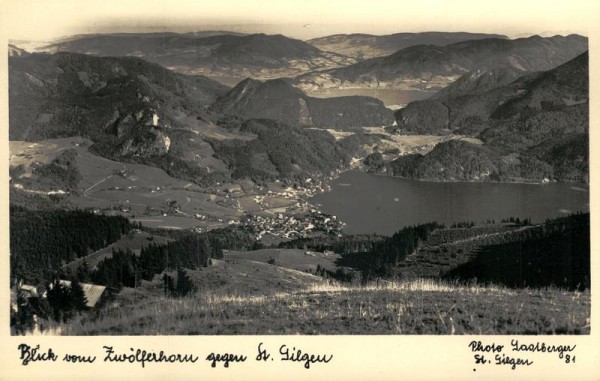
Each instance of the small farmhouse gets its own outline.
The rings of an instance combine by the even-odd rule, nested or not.
[[[96,285],[87,283],[80,283],[84,293],[87,301],[86,306],[88,308],[94,308],[100,305],[105,301],[108,296],[107,290],[105,286]],[[59,280],[60,284],[66,287],[71,287],[71,281],[65,280]]]

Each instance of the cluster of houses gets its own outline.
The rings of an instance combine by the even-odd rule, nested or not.
[[[292,187],[287,187],[281,194],[285,197],[297,197],[302,196],[311,197],[317,194],[327,191],[331,190],[331,186],[326,183],[323,179],[317,178],[306,178],[303,184]],[[327,177],[325,180],[333,180],[333,173],[332,176]]]
[[[255,235],[257,240],[268,234],[284,238],[297,238],[306,237],[312,232],[318,231],[333,235],[340,236],[344,223],[338,220],[336,216],[329,216],[313,209],[311,212],[301,216],[293,216],[280,213],[272,217],[267,217],[259,215],[250,215],[243,219],[240,224],[241,227]]]

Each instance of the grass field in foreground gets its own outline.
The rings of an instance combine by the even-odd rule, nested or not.
[[[179,299],[158,297],[131,304],[126,308],[105,309],[97,318],[80,317],[60,328],[63,335],[200,335],[225,334],[500,334],[589,334],[590,295],[588,291],[581,293],[550,288],[544,289],[511,289],[500,287],[465,286],[422,280],[378,286],[363,287],[328,284],[308,286],[302,290],[260,295],[225,293],[210,291]]]

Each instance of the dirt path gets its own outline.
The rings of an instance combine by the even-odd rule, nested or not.
[[[113,177],[115,175],[110,175],[106,177],[95,183],[84,191],[84,194],[83,192],[84,197],[93,198],[93,197],[88,196],[87,193],[94,188],[104,182]]]

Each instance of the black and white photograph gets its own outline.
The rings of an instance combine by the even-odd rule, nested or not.
[[[535,11],[523,4],[522,15],[509,18],[509,5],[482,4],[451,21],[450,3],[427,1],[423,4],[383,1],[307,1],[191,2],[125,1],[121,11],[114,2],[83,5],[80,13],[70,1],[10,3],[13,17],[25,17],[6,28],[6,182],[6,274],[2,277],[9,335],[34,348],[31,339],[64,336],[154,337],[165,336],[277,337],[414,336],[472,336],[484,341],[497,335],[531,338],[560,336],[562,345],[592,333],[592,241],[590,223],[590,32],[579,1],[559,3],[546,20],[527,20]],[[302,358],[300,349],[282,346],[276,355]],[[304,361],[307,367],[327,366],[327,355]],[[507,360],[502,353],[502,364],[527,366],[530,360]],[[488,352],[480,341],[472,341],[472,352]],[[575,346],[559,350],[570,361]],[[225,366],[239,366],[232,354]]]

